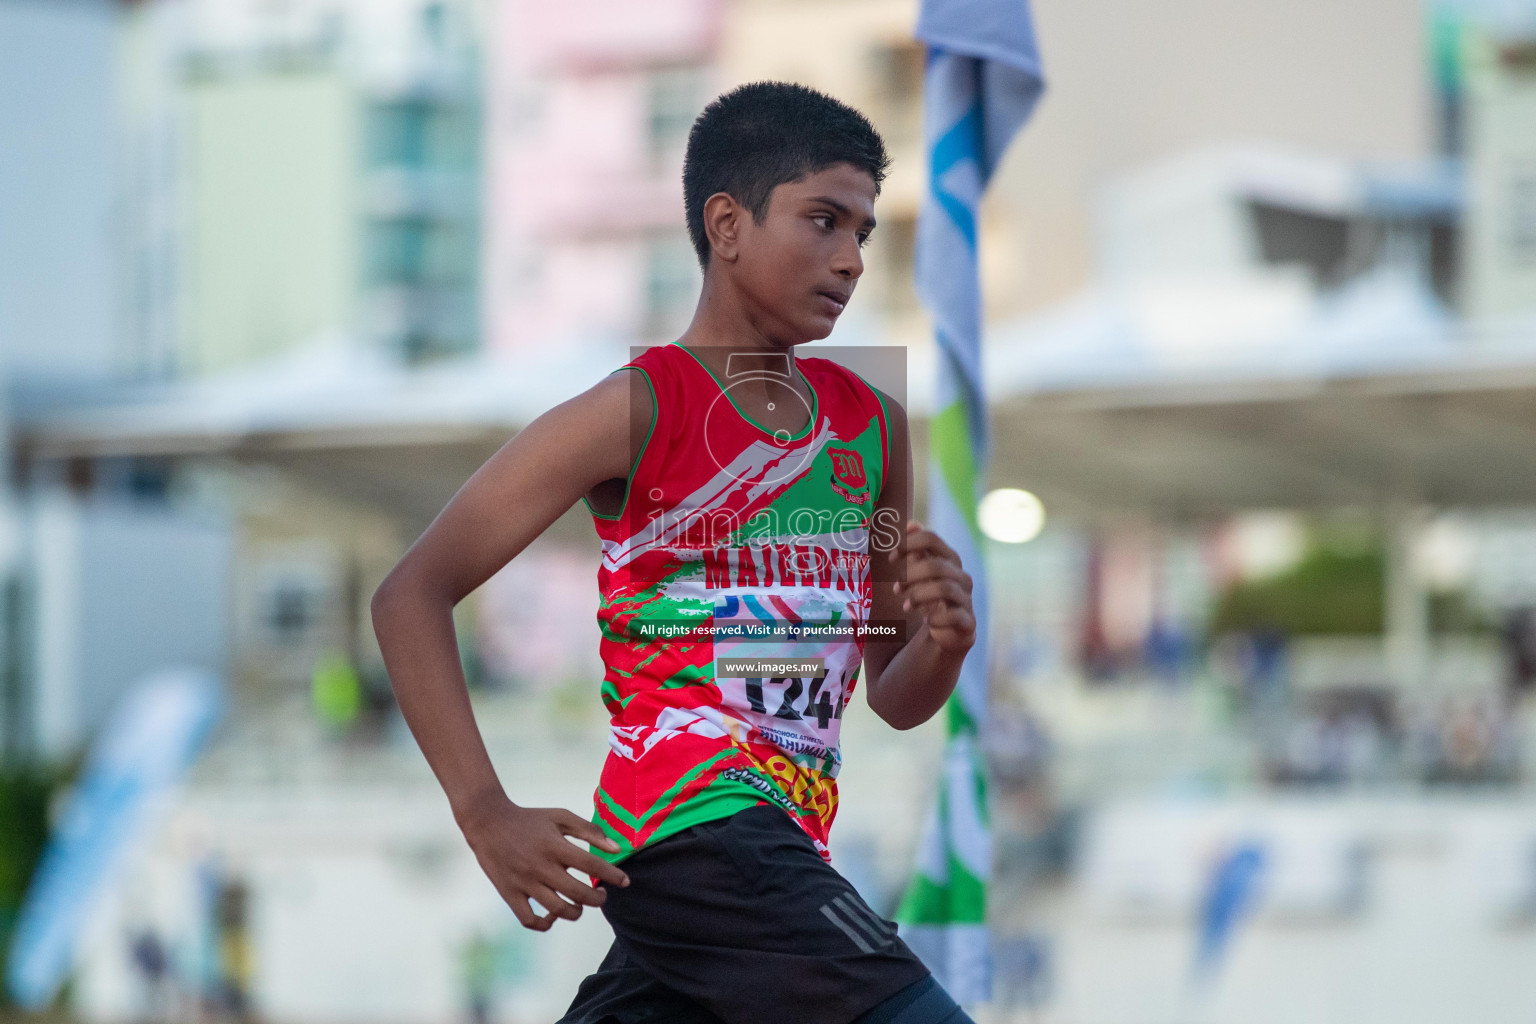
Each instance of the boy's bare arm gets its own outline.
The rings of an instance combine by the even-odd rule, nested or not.
[[[904,583],[874,582],[870,618],[875,621],[907,621],[906,643],[867,641],[865,649],[867,701],[881,718],[897,729],[909,729],[926,721],[943,706],[957,682],[963,660],[974,643],[976,626],[971,598],[972,581],[955,552],[940,538],[912,518],[913,471],[907,418],[903,407],[887,396],[890,471],[873,514],[878,522],[897,525],[873,532],[899,538],[897,550],[871,543],[871,560],[906,560]]]
[[[459,656],[452,616],[454,606],[513,558],[594,486],[612,478],[627,478],[652,417],[652,397],[639,372],[611,374],[593,388],[545,413],[507,442],[461,488],[380,585],[371,600],[372,622],[402,714],[448,797],[454,816],[485,872],[524,926],[545,931],[557,916],[577,919],[583,905],[600,905],[605,894],[568,874],[571,867],[613,884],[628,884],[621,869],[570,843],[568,835],[615,852],[619,849],[594,824],[563,808],[519,808],[504,794],[473,716]],[[531,896],[551,912],[540,917],[528,905]]]

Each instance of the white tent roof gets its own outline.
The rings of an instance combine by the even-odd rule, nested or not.
[[[157,384],[121,385],[68,397],[20,394],[17,398],[19,448],[33,459],[126,455],[222,458],[276,464],[335,492],[380,504],[421,524],[436,514],[460,485],[515,431],[545,410],[588,387],[629,358],[627,349],[557,349],[504,358],[485,356],[407,369],[372,351],[338,342],[260,367],[207,378]]]
[[[1486,348],[1467,344],[1457,320],[1428,289],[1406,271],[1384,268],[1361,277],[1332,294],[1316,298],[1303,272],[1282,271],[1218,278],[1128,282],[1120,286],[1101,285],[1052,310],[1000,329],[989,340],[989,378],[995,397],[1119,387],[1260,380],[1311,380],[1369,372],[1399,371],[1458,362]]]
[[[1410,272],[1388,267],[1357,279],[1334,294],[1312,302],[1299,282],[1284,275],[1204,282],[1153,282],[1089,291],[1063,307],[996,332],[989,363],[997,438],[991,481],[1033,488],[1051,504],[1086,511],[1194,515],[1242,508],[1381,503],[1388,500],[1420,500],[1452,504],[1536,502],[1536,318],[1472,325],[1456,320]]]
[[[627,351],[593,347],[539,351],[513,357],[481,356],[410,369],[371,349],[336,342],[253,368],[216,376],[150,384],[121,384],[66,402],[24,402],[23,424],[39,455],[181,454],[234,451],[249,443],[274,443],[303,434],[309,446],[347,445],[361,435],[380,445],[493,433],[505,435],[548,408],[590,386],[607,371],[629,359]]]

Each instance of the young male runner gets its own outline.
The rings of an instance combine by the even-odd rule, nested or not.
[[[590,389],[531,422],[475,473],[389,575],[373,598],[373,622],[401,708],[484,871],[524,926],[538,931],[599,905],[617,936],[605,960],[581,986],[564,1024],[657,1021],[717,1024],[954,1024],[969,1021],[899,937],[828,863],[826,836],[837,807],[838,727],[863,665],[870,708],[899,730],[927,721],[949,697],[975,633],[969,577],[945,542],[910,519],[912,471],[906,417],[900,405],[833,361],[795,356],[795,346],[826,337],[854,291],[888,158],[879,135],[863,116],[834,99],[797,85],[755,82],[708,105],[691,130],[683,174],[687,224],[705,274],[693,323],[676,343],[649,349]],[[599,617],[611,743],[590,823],[567,810],[516,806],[499,783],[472,716],[452,626],[453,607],[581,499],[603,543]],[[722,658],[821,658],[821,669],[775,672],[722,664]],[[904,634],[884,641],[849,627],[896,622]],[[790,623],[804,632],[759,639],[752,628]]]

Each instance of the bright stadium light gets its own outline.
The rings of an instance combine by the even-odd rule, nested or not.
[[[1045,511],[1039,498],[1027,491],[1014,488],[1000,488],[989,492],[981,501],[978,507],[979,528],[991,539],[1005,543],[1025,543],[1035,538],[1042,530],[1045,520]]]

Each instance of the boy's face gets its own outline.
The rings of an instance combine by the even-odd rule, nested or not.
[[[873,211],[876,189],[872,175],[849,164],[842,163],[773,188],[762,224],[747,215],[741,223],[737,258],[727,269],[766,336],[786,346],[827,337],[846,305],[863,270],[861,247],[875,226]]]

